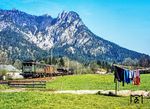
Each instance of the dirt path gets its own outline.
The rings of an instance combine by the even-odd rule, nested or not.
[[[53,93],[62,93],[77,94],[94,94],[109,95],[115,95],[115,90],[66,90],[64,91],[56,91]],[[121,91],[117,91],[117,95],[122,96],[130,96],[131,94],[134,95],[142,95],[146,97],[148,97],[149,96],[150,98],[150,91],[139,90],[139,91],[124,90],[119,90]]]
[[[67,90],[55,91],[41,90],[34,90],[37,91],[42,92],[42,91],[50,93],[61,94],[93,94],[108,95],[115,95],[115,90]],[[134,95],[143,95],[145,97],[150,97],[150,91],[138,90],[139,91],[124,90],[119,90],[121,91],[117,91],[117,95],[122,96],[130,96],[131,94]],[[24,88],[16,88],[14,89],[10,89],[0,90],[0,92],[25,92],[30,91]],[[34,91],[33,89],[32,91]]]
[[[54,93],[67,94],[67,93],[72,94],[95,94],[99,92],[101,90],[63,90],[61,91],[54,91]]]

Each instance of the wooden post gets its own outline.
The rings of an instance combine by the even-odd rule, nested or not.
[[[115,86],[115,93],[117,96],[117,81],[116,79]]]
[[[118,83],[118,92],[119,90],[119,81]]]
[[[141,95],[141,102],[143,105],[143,95]]]

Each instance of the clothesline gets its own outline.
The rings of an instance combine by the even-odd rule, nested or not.
[[[117,79],[118,82],[122,82],[124,87],[124,83],[128,83],[126,84],[133,83],[135,85],[140,85],[140,72],[137,68],[137,70],[134,70],[124,69],[117,66],[113,67],[115,68],[114,78],[115,82]]]
[[[123,87],[125,82],[126,83],[128,84],[131,83],[134,85],[140,85],[140,73],[141,71],[145,71],[150,70],[150,68],[134,68],[131,66],[125,66],[121,65],[113,64],[114,72],[115,70],[114,75],[114,82],[116,83],[115,88],[115,92],[117,96],[117,91],[119,88],[119,82],[122,82],[123,84],[122,83]]]
[[[150,68],[141,68],[143,67],[139,68],[134,68],[131,66],[127,66],[115,64],[112,65],[115,66],[116,66],[121,68],[125,70],[127,69],[130,70],[134,71],[138,70],[141,71],[145,71],[150,70]]]

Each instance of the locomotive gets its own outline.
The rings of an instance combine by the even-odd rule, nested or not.
[[[31,78],[46,77],[56,76],[63,75],[61,76],[66,75],[72,75],[73,73],[73,69],[61,68],[56,69],[56,67],[54,65],[42,64],[35,61],[26,61],[22,63],[22,76],[23,74],[24,78],[28,78],[31,77]]]

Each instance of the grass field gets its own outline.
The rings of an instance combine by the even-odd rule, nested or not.
[[[130,104],[130,98],[128,97],[117,97],[98,95],[86,95],[66,94],[54,94],[51,92],[44,91],[45,89],[41,92],[34,90],[31,89],[26,92],[0,92],[0,109],[138,109],[150,109],[150,98],[144,98],[144,104]],[[69,76],[57,77],[52,81],[47,83],[47,89],[60,90],[93,90],[97,89],[102,90],[108,90],[113,89],[113,91],[115,86],[114,82],[113,75],[100,75],[94,74],[96,75],[89,74],[85,74],[87,75],[73,75]],[[139,86],[135,86],[131,84],[129,85],[125,84],[124,88],[120,83],[120,90],[150,90],[150,75],[146,74],[145,75],[141,75],[141,85]],[[0,85],[0,89],[4,90],[5,89],[9,88],[8,86]]]
[[[110,74],[111,75],[102,75],[94,74],[96,75],[92,74],[87,74],[85,75],[77,75],[65,76],[61,77],[61,76],[56,78],[56,79],[52,81],[47,83],[47,87],[48,89],[59,90],[96,90],[94,89],[103,90],[115,90],[114,76]],[[150,90],[150,74],[142,74],[141,77],[141,84],[140,86],[136,86],[131,84],[125,84],[124,88],[122,85],[122,83],[119,84],[120,88],[118,89],[123,90]]]
[[[8,85],[0,85],[0,90],[8,89],[9,88]]]
[[[141,109],[145,108],[149,109],[150,105],[150,99],[144,99],[144,104],[130,104],[129,101],[129,97],[114,97],[98,95],[81,95],[63,94],[53,94],[46,92],[19,92],[17,93],[0,93],[0,109],[132,109],[130,108],[134,109],[141,108]]]

